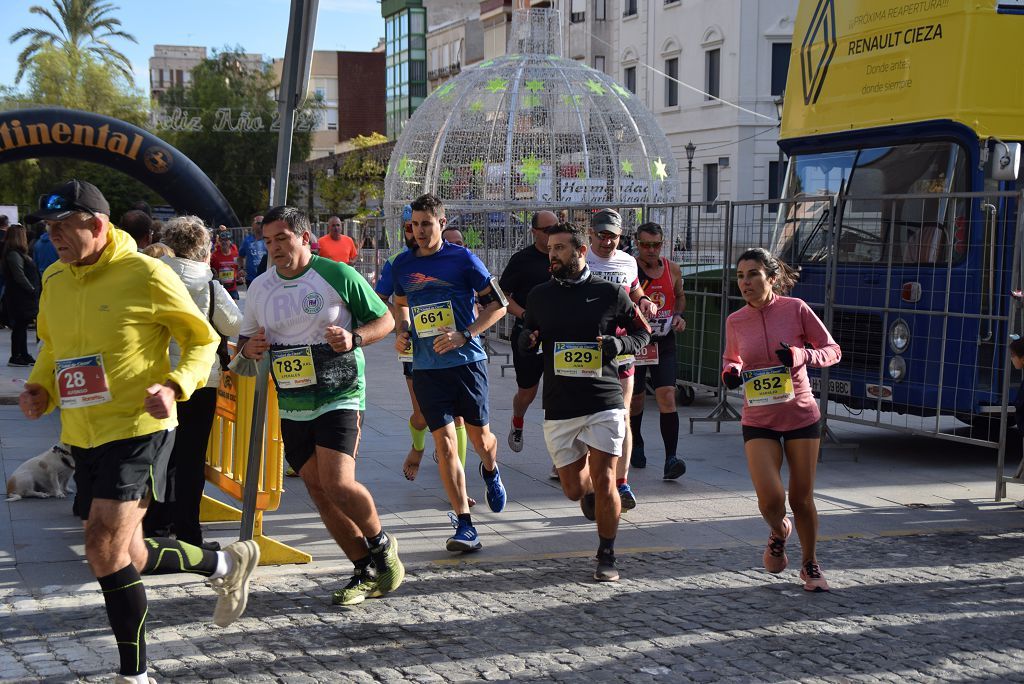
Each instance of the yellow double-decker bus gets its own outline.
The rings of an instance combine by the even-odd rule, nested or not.
[[[796,22],[780,144],[789,159],[773,242],[774,252],[803,270],[796,295],[820,302],[830,292],[833,305],[833,333],[843,348],[843,362],[830,372],[830,397],[854,409],[865,407],[916,415],[954,415],[972,422],[984,417],[1000,405],[1007,364],[1005,347],[1011,328],[1018,208],[1012,193],[1018,189],[1020,142],[1024,140],[1024,67],[1016,43],[1024,31],[1024,0],[802,0]]]

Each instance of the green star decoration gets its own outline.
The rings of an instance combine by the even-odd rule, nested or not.
[[[481,159],[473,159],[470,163],[470,168],[474,174],[481,174],[484,169],[484,161]]]
[[[522,106],[525,108],[532,108],[538,106],[540,106],[542,102],[540,97],[536,95],[525,95],[521,100]]]
[[[450,169],[444,169],[439,175],[440,181],[445,184],[449,184],[454,178],[454,172]]]
[[[587,88],[594,94],[599,95],[605,95],[605,90],[601,83],[593,79],[588,79],[586,83]]]
[[[628,99],[632,96],[632,93],[627,89],[617,83],[612,85],[612,89],[619,95],[623,98]]]
[[[483,110],[484,106],[482,101],[476,99],[468,108],[473,112],[479,112]]]
[[[620,164],[620,168],[622,173],[628,176],[632,176],[634,172],[634,168],[632,162],[628,160],[622,160]]]
[[[659,157],[652,164],[652,176],[660,180],[665,180],[668,176],[666,163]]]
[[[403,156],[398,163],[397,170],[399,176],[405,179],[411,179],[415,173],[413,166],[413,162],[407,157]]]
[[[579,105],[582,99],[581,95],[562,95],[562,101],[566,106],[570,106]]]
[[[503,92],[507,89],[508,83],[507,79],[495,78],[488,81],[485,89],[492,93],[496,93]]]
[[[479,65],[478,64],[478,68],[484,69],[494,65],[495,61],[492,59],[484,62]]]
[[[533,155],[528,157],[521,159],[521,166],[517,169],[529,185],[535,185],[539,179],[541,172],[541,160]]]
[[[449,81],[449,82],[445,84],[435,92],[437,96],[443,99],[447,99],[451,96],[450,91],[454,88],[455,84],[453,81]]]
[[[483,243],[481,237],[480,230],[475,228],[468,228],[463,231],[465,246],[470,249],[477,249],[481,247]]]
[[[584,167],[581,166],[576,175],[577,179],[583,180],[587,179],[588,176],[586,171]]]
[[[545,86],[544,82],[540,80],[533,79],[526,82],[525,89],[532,93],[536,93],[540,92],[544,90]]]

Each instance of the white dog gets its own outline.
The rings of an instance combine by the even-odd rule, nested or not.
[[[64,498],[75,490],[69,487],[75,467],[74,459],[69,449],[62,443],[58,443],[46,451],[22,463],[7,481],[7,501],[15,501],[25,497],[47,498],[51,497]]]

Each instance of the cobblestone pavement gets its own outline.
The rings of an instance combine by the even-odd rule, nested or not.
[[[1024,681],[1024,532],[853,538],[822,543],[818,552],[834,590],[829,594],[805,594],[796,578],[796,563],[779,577],[766,574],[749,548],[666,552],[621,556],[622,582],[598,585],[589,579],[593,560],[576,554],[507,563],[480,562],[424,563],[411,568],[406,583],[396,594],[347,611],[329,605],[329,593],[346,578],[325,569],[267,568],[255,581],[247,615],[227,630],[211,626],[213,595],[202,583],[164,577],[150,584],[149,654],[151,674],[161,681],[422,682],[497,680],[578,682],[791,681]],[[98,592],[32,594],[16,589],[2,596],[0,679],[7,681],[98,681],[108,677],[117,658]]]

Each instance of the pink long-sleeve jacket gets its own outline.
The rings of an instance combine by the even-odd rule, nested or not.
[[[775,352],[783,342],[791,348],[794,359],[792,371],[794,398],[784,403],[750,407],[745,403],[741,421],[742,425],[785,431],[807,427],[820,419],[820,413],[808,379],[807,366],[826,367],[838,363],[841,357],[841,350],[821,321],[804,301],[796,298],[775,295],[761,310],[748,305],[728,316],[726,328],[726,347],[723,357],[723,372],[753,370],[782,365]]]

